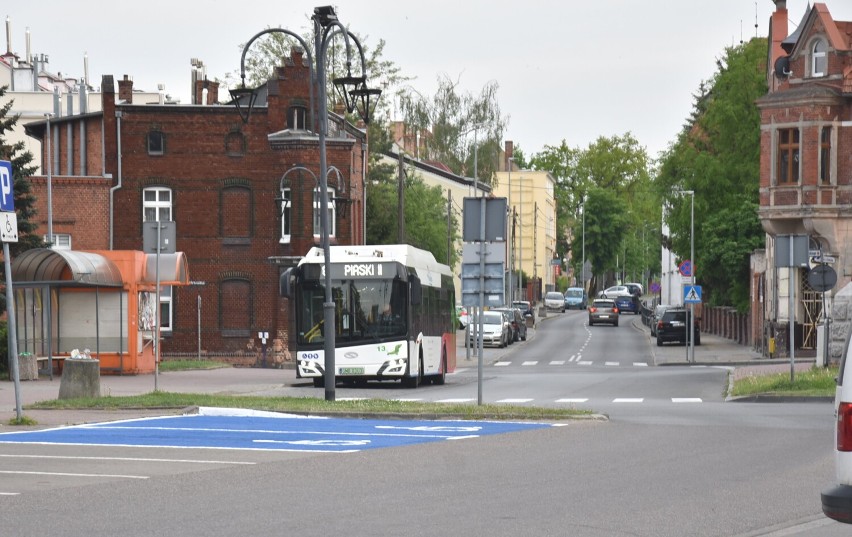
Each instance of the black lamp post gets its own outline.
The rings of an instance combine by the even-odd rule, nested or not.
[[[370,99],[374,107],[381,90],[366,88],[366,62],[361,45],[357,38],[340,23],[332,6],[315,7],[313,16],[315,55],[311,55],[310,48],[301,36],[287,29],[274,28],[261,31],[249,40],[242,52],[241,63],[242,87],[230,91],[242,120],[247,124],[256,98],[256,91],[245,87],[245,55],[251,44],[264,34],[277,32],[286,34],[297,40],[305,51],[308,58],[311,77],[310,91],[312,118],[318,118],[319,126],[313,120],[313,131],[318,134],[320,154],[320,169],[317,179],[320,191],[320,216],[325,275],[324,330],[324,371],[325,400],[335,401],[335,337],[336,331],[334,315],[335,306],[332,297],[329,242],[330,227],[328,210],[329,204],[327,181],[326,137],[328,126],[328,114],[326,88],[326,65],[325,60],[331,40],[339,33],[344,38],[347,57],[347,67],[351,66],[350,39],[359,49],[362,75],[354,78],[349,71],[346,77],[338,78],[333,81],[343,95],[348,112],[356,109],[366,124],[370,121]],[[315,85],[320,97],[314,101],[314,89]]]

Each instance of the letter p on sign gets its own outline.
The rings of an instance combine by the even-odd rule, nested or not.
[[[11,162],[7,161],[0,161],[0,211],[7,212],[14,212],[14,194]]]

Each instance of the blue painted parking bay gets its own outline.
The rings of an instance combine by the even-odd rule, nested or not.
[[[337,452],[342,453],[423,443],[465,439],[552,427],[544,423],[461,421],[416,421],[256,416],[184,415],[89,424],[36,431],[0,433],[0,444],[9,443],[185,448],[239,449],[295,451]]]

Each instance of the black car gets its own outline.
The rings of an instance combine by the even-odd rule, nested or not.
[[[657,346],[662,346],[664,342],[676,342],[687,343],[687,336],[689,315],[689,311],[684,308],[670,308],[665,310],[662,316],[657,323],[656,330],[656,338]],[[700,328],[697,319],[694,325],[694,343],[696,346],[700,345]]]
[[[520,309],[516,307],[505,307],[503,308],[492,308],[491,311],[501,311],[508,314],[511,323],[512,333],[512,341],[526,341],[527,337],[527,326],[525,320],[524,315]]]

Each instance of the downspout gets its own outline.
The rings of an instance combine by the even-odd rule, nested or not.
[[[116,191],[122,187],[122,162],[121,139],[121,125],[122,111],[116,111],[115,114],[117,121],[116,127],[117,133],[117,182],[116,186],[110,188],[109,209],[109,250],[113,250],[114,228],[114,195]]]

